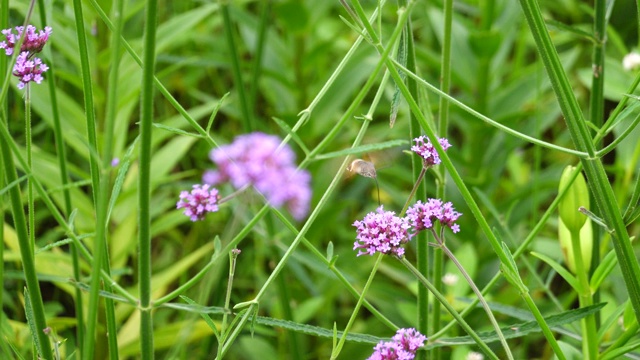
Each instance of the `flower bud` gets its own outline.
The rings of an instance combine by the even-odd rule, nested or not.
[[[578,175],[559,204],[559,218],[558,231],[561,248],[568,268],[575,274],[576,273],[575,258],[572,243],[572,233],[579,235],[581,253],[585,270],[588,271],[590,266],[593,246],[593,233],[591,220],[578,210],[580,206],[589,208],[589,194],[585,179],[582,174]],[[572,166],[567,166],[563,172],[560,181],[559,190],[563,189],[569,181],[573,172],[576,168]]]
[[[588,209],[589,207],[589,194],[585,180],[582,174],[578,174],[578,176],[565,194],[565,195],[558,205],[560,218],[564,224],[569,230],[578,232],[582,228],[588,218],[577,210],[582,206]],[[572,166],[567,166],[563,172],[560,181],[559,190],[563,189],[568,183],[575,168]]]

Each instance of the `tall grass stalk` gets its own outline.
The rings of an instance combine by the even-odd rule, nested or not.
[[[4,224],[4,220],[0,221],[0,259],[4,260],[0,264],[0,280],[4,285],[5,276],[4,247],[5,249]],[[0,0],[0,29],[5,29],[9,27],[8,22],[9,21],[8,0]],[[8,114],[9,108],[8,99],[4,96],[0,98],[0,117],[4,118]],[[0,56],[0,74],[8,74],[8,62],[6,56]],[[0,219],[4,219],[5,219],[5,208],[6,198],[4,195],[0,195]],[[1,341],[0,345],[2,352],[8,354],[10,350],[7,342]],[[5,180],[4,171],[0,171],[0,188],[4,188]],[[0,309],[4,308],[4,290],[0,294]],[[4,338],[9,334],[5,334],[5,328],[0,328],[0,335]],[[0,314],[0,323],[4,321],[5,315],[4,310]],[[3,158],[0,156],[0,169],[4,169]],[[8,124],[0,124],[0,126],[4,126]]]
[[[14,226],[19,243],[21,260],[31,307],[33,312],[35,326],[37,331],[32,335],[37,344],[41,357],[48,359],[52,359],[53,357],[49,339],[44,331],[47,326],[46,321],[43,301],[36,272],[34,255],[30,241],[27,223],[22,205],[20,190],[18,186],[12,186],[9,190]],[[12,152],[10,148],[6,136],[0,142],[0,148],[2,155],[4,167],[5,177],[8,184],[15,182],[18,178],[16,168],[12,158]],[[5,117],[2,113],[2,122],[0,126],[2,132],[7,134]],[[28,172],[29,177],[33,177],[32,173]]]
[[[139,259],[138,269],[141,321],[140,325],[141,359],[152,359],[154,355],[153,329],[151,295],[151,222],[150,211],[151,189],[151,156],[152,140],[154,79],[157,18],[157,0],[148,0],[146,4],[143,57],[140,109],[140,156],[138,191],[139,221],[139,232],[138,247]]]
[[[52,56],[48,56],[45,62],[49,66],[47,83],[49,94],[51,101],[51,111],[53,122],[54,139],[62,188],[64,207],[63,212],[66,218],[72,213],[72,205],[69,185],[70,179],[67,164],[66,148],[63,136],[57,97],[55,67]],[[81,358],[84,341],[85,331],[85,327],[83,301],[83,294],[80,288],[76,286],[74,303],[76,326],[76,347],[79,358]],[[72,261],[73,277],[76,282],[80,282],[81,273],[79,252],[75,244],[70,244],[70,253]],[[44,0],[38,0],[38,6],[42,28],[48,24]]]

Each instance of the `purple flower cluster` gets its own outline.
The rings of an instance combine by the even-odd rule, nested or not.
[[[13,75],[19,78],[18,88],[23,89],[28,82],[35,82],[39,84],[43,81],[42,73],[48,70],[48,66],[35,56],[36,53],[40,52],[46,43],[52,31],[51,27],[45,27],[45,29],[38,32],[34,26],[28,25],[25,30],[23,26],[19,26],[15,27],[16,34],[12,28],[2,30],[1,33],[5,36],[5,40],[0,43],[0,49],[4,49],[7,56],[13,55],[15,46],[18,41],[24,32],[24,39],[21,45],[19,55],[13,69]]]
[[[33,56],[33,60],[29,60],[29,53],[25,51],[26,52],[21,52],[17,59],[16,63],[13,69],[13,75],[19,78],[19,82],[17,86],[19,89],[23,89],[26,84],[33,81],[39,84],[43,81],[42,73],[48,70],[48,66],[42,62],[39,58]]]
[[[195,184],[190,192],[186,191],[182,191],[180,195],[180,199],[177,203],[177,209],[185,208],[184,214],[189,217],[193,222],[204,219],[204,216],[209,212],[214,212],[218,211],[218,190],[215,188],[208,189],[211,187],[207,184],[203,185]]]
[[[352,224],[357,228],[356,242],[354,244],[354,249],[360,249],[358,256],[365,254],[372,255],[377,252],[385,254],[393,254],[399,257],[404,256],[404,248],[401,246],[410,240],[411,236],[408,231],[410,227],[407,219],[396,216],[394,212],[383,210],[383,206],[379,206],[377,210],[366,215],[363,221],[356,221]]]
[[[37,32],[35,27],[31,25],[27,25],[24,39],[20,49],[21,52],[28,52],[32,54],[40,52],[46,43],[49,37],[52,32],[52,28],[48,26],[44,28],[44,30]],[[5,37],[5,41],[0,42],[0,48],[5,50],[6,55],[10,56],[13,54],[14,48],[19,39],[22,35],[24,29],[23,25],[15,27],[16,35],[11,28],[2,30],[1,32]]]
[[[209,157],[217,166],[217,170],[211,170],[206,172],[203,177],[203,183],[215,185],[229,181],[237,189],[252,185],[268,200],[271,205],[277,207],[286,206],[295,218],[299,220],[308,214],[311,197],[310,183],[311,177],[307,171],[297,169],[295,163],[295,154],[289,146],[280,147],[281,140],[276,136],[256,132],[248,134],[237,136],[231,144],[212,150]]]
[[[432,228],[435,221],[439,221],[442,225],[450,228],[454,233],[458,233],[460,230],[459,225],[454,222],[463,214],[455,211],[451,202],[443,203],[443,200],[430,198],[425,204],[419,201],[407,210],[406,216],[415,232]]]
[[[414,359],[418,349],[424,345],[424,343],[427,339],[427,337],[421,334],[416,330],[412,328],[407,329],[399,329],[391,341],[385,342],[382,341],[374,347],[374,353],[367,360],[409,360]]]
[[[444,226],[449,228],[455,233],[460,231],[459,225],[454,222],[463,214],[455,211],[451,202],[444,203],[438,199],[428,199],[426,204],[419,201],[407,210],[406,217],[400,218],[391,211],[384,211],[382,205],[374,212],[368,213],[362,221],[356,221],[352,224],[356,229],[357,234],[353,249],[360,249],[357,255],[372,255],[376,253],[391,254],[401,257],[405,254],[402,245],[410,241],[413,236],[420,231],[433,228],[434,223],[438,221]]]
[[[411,150],[415,152],[423,158],[424,166],[431,166],[439,164],[441,160],[436,150],[430,140],[425,136],[421,136],[414,139],[415,145],[411,147]],[[446,138],[440,138],[438,141],[442,147],[445,151],[451,146]]]

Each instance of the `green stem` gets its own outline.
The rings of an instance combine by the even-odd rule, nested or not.
[[[612,238],[616,254],[636,317],[640,322],[640,267],[633,251],[629,237],[611,186],[601,161],[595,157],[595,148],[578,103],[558,55],[552,43],[537,2],[524,0],[520,0],[521,5],[544,64],[547,71],[573,141],[577,149],[588,154],[588,158],[581,159],[587,177],[587,181],[605,221],[614,231]]]
[[[357,315],[370,286],[372,283],[378,268],[384,255],[380,253],[377,257],[376,261],[373,266],[368,279],[359,298],[357,303],[352,312],[352,314],[347,324],[337,345],[333,350],[330,359],[336,359],[340,353],[345,342],[348,333],[356,319]]]
[[[571,243],[576,269],[576,276],[578,277],[580,288],[575,290],[578,291],[580,307],[583,308],[593,305],[593,301],[591,295],[591,289],[588,277],[588,272],[582,254],[580,238],[580,230],[575,231],[571,230]],[[595,318],[594,314],[591,314],[581,320],[581,324],[583,337],[582,345],[583,351],[583,356],[588,360],[593,360],[597,359],[598,347],[598,341]]]
[[[141,96],[140,105],[141,109],[140,116],[140,145],[139,168],[138,198],[139,214],[139,236],[138,243],[139,255],[138,259],[139,263],[138,269],[140,300],[141,323],[140,327],[141,359],[153,359],[154,355],[151,295],[151,280],[152,276],[151,261],[151,216],[150,212],[151,188],[151,160],[153,113],[153,101],[157,16],[157,0],[148,0],[146,4],[146,13],[145,20]]]
[[[30,84],[27,84],[24,89],[25,91],[24,95],[25,101],[25,143],[27,160],[27,164],[32,168],[32,145],[31,122]],[[33,190],[33,182],[30,177],[27,180],[27,194],[28,222],[29,240],[32,252],[34,252],[35,246],[35,202]]]
[[[470,326],[466,322],[454,308],[449,304],[444,295],[441,294],[407,259],[403,257],[398,260],[410,271],[414,274],[420,283],[430,291],[438,301],[452,316],[457,322],[469,335],[489,358],[494,359],[498,359],[497,355],[493,352]]]
[[[237,52],[237,45],[235,40],[234,31],[229,12],[229,1],[221,1],[221,7],[224,23],[224,32],[226,37],[228,49],[230,56],[234,80],[240,102],[240,108],[242,115],[242,121],[244,129],[244,132],[248,133],[254,130],[256,126],[252,115],[253,115],[249,108],[248,96],[245,92],[244,85],[240,68],[240,59]]]
[[[509,359],[513,360],[513,356],[504,336],[489,306],[484,297],[475,284],[469,275],[452,252],[448,248],[440,237],[432,230],[434,236],[438,242],[438,246],[443,252],[455,265],[463,276],[482,305],[489,318],[492,325],[498,336]]]
[[[51,101],[51,112],[53,120],[54,139],[60,174],[60,178],[63,190],[64,212],[66,218],[72,211],[72,205],[69,184],[70,180],[67,165],[66,148],[62,131],[55,81],[55,68],[52,57],[48,57],[45,62],[49,67],[47,74],[48,80],[47,82],[49,94]],[[74,303],[76,324],[76,348],[78,352],[78,357],[82,359],[82,351],[85,333],[84,323],[83,294],[81,289],[76,286]],[[80,261],[78,249],[75,244],[70,244],[70,253],[72,261],[73,275],[74,281],[79,282],[81,277]],[[41,23],[43,27],[48,23],[46,15],[47,13],[45,6],[44,0],[38,0],[38,4]]]
[[[401,211],[399,216],[404,216],[410,204],[420,185],[421,184],[427,169],[426,167],[422,166],[422,168],[414,184],[414,186],[411,191]]]
[[[23,270],[28,291],[37,331],[36,334],[32,334],[39,345],[42,358],[49,359],[53,358],[49,339],[43,330],[47,328],[43,302],[35,267],[34,257],[29,238],[27,227],[27,223],[24,212],[19,187],[13,185],[9,190],[13,216],[14,227],[17,236],[21,257]],[[12,153],[5,136],[0,142],[0,151],[4,164],[5,176],[8,183],[12,183],[18,179],[16,168],[11,155]],[[4,122],[0,127],[4,133],[8,131]]]
[[[560,360],[565,360],[567,359],[555,338],[551,330],[547,324],[544,318],[533,299],[529,293],[530,292],[522,292],[521,295],[540,326],[542,331],[553,350],[556,357]]]
[[[97,207],[98,203],[98,194],[100,187],[99,168],[96,156],[97,152],[97,146],[96,125],[93,98],[93,91],[91,79],[91,73],[88,54],[88,47],[85,34],[82,5],[80,0],[74,0],[73,5],[81,68],[83,88],[83,93],[87,130],[87,138],[89,146],[89,153],[90,171],[92,183],[92,194],[93,202]],[[103,233],[96,231],[94,251],[94,262],[92,265],[92,273],[90,285],[89,306],[87,324],[87,337],[85,340],[83,356],[88,359],[94,359],[96,335],[96,328],[98,308],[100,284],[100,270],[104,253],[103,248],[104,239],[98,236]],[[95,225],[99,229],[100,223]],[[96,209],[97,215],[100,209]]]
[[[5,209],[4,204],[8,202],[5,196],[0,195],[0,223],[0,259],[4,259],[4,245],[5,243],[4,230]],[[9,27],[9,0],[0,0],[0,29],[5,29]],[[0,74],[10,75],[12,71],[8,71],[8,62],[6,56],[0,56]],[[0,97],[0,116],[4,117],[8,112],[9,107],[6,97]],[[8,354],[11,352],[7,341],[0,341],[1,349],[3,353]],[[5,273],[4,260],[0,264],[0,282],[5,283]],[[4,188],[5,182],[4,171],[0,171],[0,188]],[[0,309],[4,309],[4,291],[0,291]],[[0,335],[3,339],[10,334],[5,332],[4,328],[0,328]],[[0,311],[0,322],[5,322],[5,316],[4,311]],[[4,169],[3,158],[0,156],[0,169]]]
[[[103,166],[108,168],[113,157],[114,129],[117,110],[118,92],[118,81],[119,67],[121,56],[121,34],[123,25],[122,16],[124,9],[123,0],[116,0],[113,7],[113,17],[115,24],[115,30],[111,35],[110,43],[111,53],[110,68],[108,80],[108,94],[104,127],[104,139],[102,157],[102,162]],[[117,323],[115,313],[114,301],[109,298],[105,298],[106,321],[108,334],[117,334]],[[109,356],[111,360],[116,360],[120,357],[119,354],[117,336],[107,336],[109,351]],[[105,193],[106,199],[111,183],[110,171],[102,171],[100,192]],[[102,267],[104,271],[111,276],[111,271],[107,238],[105,235],[104,248],[103,250],[106,255],[103,262]],[[99,206],[104,207],[101,211],[108,212],[108,201],[99,202]],[[108,292],[114,291],[109,283],[104,283],[104,290]],[[102,221],[107,233],[108,221],[108,216]]]

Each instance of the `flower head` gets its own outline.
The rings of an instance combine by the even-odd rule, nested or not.
[[[412,328],[407,329],[399,329],[392,339],[392,341],[386,342],[381,341],[374,348],[375,351],[368,360],[410,360],[415,358],[415,355],[418,349],[423,346],[427,338],[416,330]]]
[[[280,147],[280,139],[276,136],[257,132],[248,134],[237,136],[231,144],[212,150],[209,157],[217,166],[217,170],[207,171],[203,177],[203,182],[214,185],[229,182],[237,189],[250,185],[254,186],[259,192],[265,196],[271,205],[277,207],[285,205],[296,219],[301,219],[308,213],[311,196],[310,183],[311,177],[307,171],[297,169],[295,163],[295,154],[289,146]]]
[[[379,206],[377,210],[366,215],[362,221],[356,221],[352,224],[357,230],[357,234],[353,249],[360,249],[358,256],[365,254],[372,255],[378,252],[385,254],[393,254],[399,257],[404,256],[404,248],[401,246],[410,240],[411,236],[408,231],[410,226],[406,218],[397,217],[394,212],[383,210],[383,206]]]
[[[455,233],[460,231],[459,225],[454,222],[463,214],[455,211],[451,202],[444,203],[439,199],[435,199],[429,198],[426,204],[419,201],[407,210],[406,216],[412,227],[415,232],[432,228],[435,221],[439,221],[442,225],[450,228]]]
[[[627,71],[631,71],[640,68],[640,54],[636,52],[632,52],[626,55],[625,55],[622,61],[623,68]]]
[[[32,54],[40,52],[48,40],[49,36],[52,32],[52,28],[48,26],[38,32],[37,32],[35,27],[31,25],[27,25],[24,39],[19,50],[22,52],[26,51]],[[14,48],[19,39],[22,35],[24,28],[23,26],[17,26],[15,29],[16,34],[14,34],[14,29],[11,28],[2,30],[1,33],[5,36],[5,40],[0,43],[0,49],[4,49],[6,55],[10,56],[13,54]]]
[[[42,73],[48,70],[48,66],[42,62],[40,58],[34,57],[29,60],[29,53],[24,50],[18,57],[13,69],[13,75],[19,78],[18,88],[21,89],[28,83],[33,81],[39,84],[43,81]]]
[[[421,136],[414,139],[415,145],[411,147],[411,150],[415,152],[423,158],[424,166],[431,166],[439,164],[441,161],[439,156],[436,150],[433,146],[429,139],[425,136]],[[446,138],[440,138],[439,141],[440,144],[445,151],[451,146]]]
[[[185,208],[184,213],[194,222],[199,220],[203,220],[206,213],[218,211],[218,190],[215,188],[208,189],[211,187],[207,184],[203,185],[195,184],[191,192],[185,191],[181,192],[179,201],[177,203],[177,209]]]

